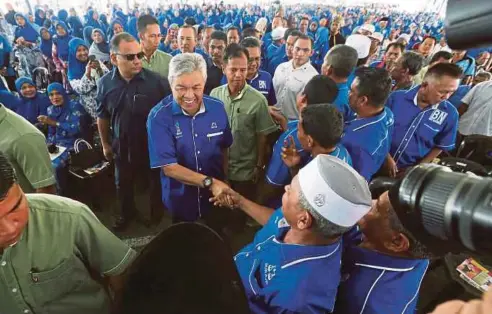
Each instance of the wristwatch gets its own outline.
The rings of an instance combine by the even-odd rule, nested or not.
[[[213,178],[209,176],[208,176],[201,182],[203,182],[203,186],[208,189],[212,186],[213,182]]]

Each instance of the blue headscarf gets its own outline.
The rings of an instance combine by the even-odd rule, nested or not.
[[[92,34],[96,33],[94,32],[99,32],[101,35],[103,39],[104,40],[100,43],[96,44],[100,52],[108,54],[110,53],[109,45],[106,39],[106,37],[103,31],[99,29],[93,29]]]
[[[68,71],[67,75],[69,80],[77,79],[81,79],[83,77],[88,61],[84,62],[79,61],[76,57],[77,50],[79,46],[85,46],[88,50],[88,47],[85,42],[85,41],[79,38],[72,38],[69,43],[68,66]]]
[[[85,25],[86,26],[92,26],[94,28],[101,28],[101,26],[99,22],[93,18],[93,16],[95,12],[94,10],[89,10],[87,13],[87,21]]]
[[[40,25],[38,26],[43,26],[44,22],[46,19],[46,17],[42,17],[40,16],[40,12],[44,12],[43,10],[38,8],[35,12],[35,24]]]
[[[50,32],[53,36],[56,35],[56,27],[58,24],[59,20],[56,16],[52,16],[50,17],[51,27],[49,29]]]
[[[84,28],[82,23],[79,17],[77,16],[69,16],[67,20],[67,24],[69,25],[72,31],[72,36],[74,37],[83,38],[83,30]]]
[[[15,13],[15,17],[22,17],[25,21],[25,25],[21,27],[21,26],[18,25],[15,30],[15,36],[14,40],[18,39],[19,37],[23,37],[26,41],[31,42],[36,42],[39,36],[38,32],[36,31],[25,16],[19,13]]]
[[[329,50],[329,32],[328,28],[324,27],[319,27],[316,33],[313,49],[314,52],[311,58],[312,64],[319,68],[323,62],[325,56]]]
[[[120,19],[123,24],[122,25],[122,26],[126,25],[126,24],[128,20],[128,16],[124,14],[121,10],[119,10],[115,12],[114,17],[115,15],[117,19]]]
[[[33,98],[28,98],[23,96],[21,92],[22,87],[25,83],[35,87],[37,86],[34,83],[31,78],[25,77],[20,77],[15,81],[15,85],[20,97],[18,105],[16,109],[16,113],[20,115],[33,124],[37,124],[37,117],[40,115],[47,115],[47,109],[50,104],[49,99],[45,96],[38,92],[37,91]]]
[[[57,15],[59,20],[62,22],[66,23],[67,21],[68,16],[68,12],[66,10],[62,9],[60,10],[59,10]]]
[[[167,34],[167,28],[163,26],[163,25],[166,20],[166,16],[164,15],[160,15],[158,18],[159,28],[160,26],[160,31],[163,36]],[[169,24],[168,25],[169,27]]]
[[[65,89],[63,87],[61,83],[56,82],[49,85],[48,86],[47,90],[48,96],[51,92],[56,91],[62,95],[64,99],[64,101],[63,105],[59,106],[52,106],[52,113],[50,116],[58,121],[63,120],[64,116],[64,115],[68,113],[69,106],[69,102],[70,100],[67,94]]]
[[[48,58],[52,58],[52,44],[53,46],[52,36],[48,29],[45,27],[41,27],[40,30],[40,34],[41,40],[40,49],[43,55],[47,57]],[[41,36],[44,29],[46,31],[50,34],[50,39],[46,40]]]
[[[137,40],[138,40],[137,20],[137,18],[136,17],[132,17],[129,21],[127,26],[128,32],[129,33]]]
[[[104,34],[106,34],[109,26],[108,22],[107,17],[105,14],[101,14],[99,18],[99,21],[101,25],[101,30],[102,30]]]
[[[69,31],[68,28],[64,22],[59,22],[57,26],[58,27],[59,26],[63,27],[66,33],[64,36],[61,36],[57,35],[53,37],[53,42],[55,45],[57,49],[57,54],[59,59],[63,61],[67,61],[68,59],[68,46],[69,42],[72,38],[73,37],[69,35]]]
[[[91,46],[93,42],[92,35],[93,27],[91,26],[86,26],[83,31],[83,35],[86,45],[90,47],[90,44]]]

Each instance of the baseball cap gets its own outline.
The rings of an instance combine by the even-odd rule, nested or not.
[[[403,33],[405,34],[401,34],[398,38],[397,40],[402,39],[404,39],[407,43],[409,42],[411,37],[410,36],[409,34]]]
[[[280,27],[276,28],[272,31],[272,40],[279,40],[284,38],[284,33],[285,35],[286,28]]]
[[[369,54],[371,43],[371,41],[369,37],[363,35],[357,34],[353,34],[355,35],[350,35],[346,40],[345,44],[349,46],[354,48],[357,52],[358,56],[358,59],[362,59],[367,57]]]
[[[373,39],[377,40],[381,43],[382,42],[384,38],[383,34],[379,32],[374,32],[376,33],[372,33],[374,34],[367,36]]]
[[[350,227],[354,225],[365,215],[369,212],[372,204],[372,200],[367,181],[350,166],[343,161],[333,156],[321,154],[314,158],[310,163],[300,170],[299,175],[299,182],[301,191],[313,209],[330,222],[343,227]]]
[[[359,32],[363,30],[370,32],[371,34],[375,32],[375,26],[371,24],[367,24],[367,23],[360,26],[359,31]]]

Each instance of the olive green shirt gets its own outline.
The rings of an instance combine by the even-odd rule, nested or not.
[[[48,314],[108,314],[110,309],[110,300],[102,285],[92,279],[88,269],[94,274],[105,276],[113,276],[122,274],[137,254],[102,225],[88,207],[76,201],[52,195],[40,194],[27,194],[26,198],[29,205],[29,215],[28,222],[18,243],[4,250],[0,257],[0,312],[7,314],[21,314],[25,313]]]
[[[142,63],[143,67],[160,75],[166,78],[168,77],[169,69],[169,64],[172,57],[171,55],[166,53],[159,50],[156,50],[149,60],[145,57],[142,59]]]
[[[229,163],[228,176],[229,180],[238,181],[247,181],[252,180],[258,157],[257,147],[258,135],[262,134],[266,135],[275,131],[277,127],[270,115],[268,111],[268,103],[265,97],[258,91],[246,84],[242,91],[233,100],[230,96],[227,84],[216,88],[211,92],[210,96],[217,98],[223,102],[227,113],[233,136],[233,143],[229,150]]]
[[[44,135],[34,126],[22,117],[0,104],[0,149],[6,156],[14,167],[18,178],[18,182],[22,189],[26,193],[32,193],[37,189],[50,186],[56,183],[51,162]]]

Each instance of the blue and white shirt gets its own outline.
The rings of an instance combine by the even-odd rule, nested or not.
[[[373,175],[381,168],[390,149],[391,135],[393,132],[393,125],[394,121],[393,114],[390,109],[384,107],[384,110],[376,116],[367,118],[358,118],[345,122],[344,133],[341,138],[341,142],[346,148],[351,156],[354,169],[360,173],[369,182]]]
[[[204,96],[202,106],[195,116],[190,116],[184,112],[171,95],[163,100],[153,108],[149,115],[147,123],[150,164],[151,168],[161,168],[168,165],[177,164],[196,172],[222,180],[224,179],[223,162],[223,150],[231,146],[233,139],[223,102],[211,97]],[[184,184],[172,178],[168,177],[161,171],[161,181],[163,202],[173,215],[185,221],[194,221],[209,211],[211,207],[209,200],[210,192],[206,189]]]
[[[290,228],[280,209],[277,209],[265,226],[257,233],[253,242],[241,250],[234,258],[239,273],[244,286],[252,313],[293,313],[329,313],[333,311],[335,300],[340,279],[340,270],[342,243],[338,241],[330,245],[322,246],[313,246],[295,245],[283,243],[283,239]]]
[[[254,78],[250,80],[246,80],[247,84],[248,84],[255,89],[264,95],[268,102],[269,106],[275,105],[277,101],[276,99],[275,92],[273,85],[272,77],[267,71],[259,70]],[[228,83],[227,78],[224,74],[219,85],[224,85]]]
[[[453,149],[455,145],[457,132],[459,115],[455,107],[447,101],[422,109],[417,105],[417,96],[420,86],[407,91],[396,91],[391,94],[387,102],[386,106],[391,109],[394,115],[395,123],[394,129],[392,135],[391,148],[390,152],[398,167],[404,168],[415,165],[423,158],[434,148],[438,148],[447,151]]]
[[[411,314],[415,313],[419,290],[424,276],[429,264],[428,259],[407,259],[387,255],[356,246],[347,246],[343,254],[342,280],[338,292],[335,313],[344,314]]]

